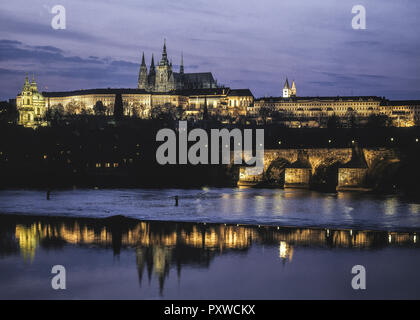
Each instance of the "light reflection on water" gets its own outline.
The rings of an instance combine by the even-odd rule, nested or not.
[[[419,297],[417,272],[420,265],[420,249],[415,232],[398,232],[276,227],[194,223],[148,222],[116,217],[105,219],[90,219],[31,217],[0,215],[0,283],[0,298],[11,298],[12,291],[19,297],[28,297],[33,281],[22,281],[19,277],[47,278],[44,283],[49,284],[49,270],[53,264],[70,264],[68,272],[74,284],[69,280],[69,287],[81,289],[68,290],[66,297],[83,296],[82,283],[89,286],[92,297],[109,297],[154,298],[176,297],[181,298],[242,298],[246,297],[263,298],[316,298],[335,297],[360,298],[347,286],[335,287],[337,279],[350,277],[350,268],[356,264],[366,264],[371,275],[369,297],[392,297],[393,292],[410,298]],[[403,277],[398,286],[394,283],[390,284],[395,291],[382,291],[383,281],[388,277]],[[46,285],[36,289],[47,297],[54,297],[54,293]],[[214,286],[225,275],[227,282]],[[299,275],[306,279],[301,283],[294,278]],[[111,292],[104,293],[100,290],[105,285]],[[327,284],[325,288],[319,287],[318,280]],[[98,273],[93,278],[89,276],[93,269]],[[128,278],[121,279],[119,272],[125,273]],[[137,289],[131,285],[134,279],[138,285]],[[291,294],[297,290],[301,293],[297,296]],[[19,275],[19,268],[27,271]],[[242,288],[249,288],[249,292],[242,292]],[[115,257],[119,257],[116,264]]]
[[[287,189],[204,188],[202,189],[150,189],[58,190],[52,192],[50,201],[45,200],[45,191],[27,190],[0,190],[0,213],[15,213],[33,215],[43,215],[83,217],[107,217],[115,215],[122,215],[142,220],[157,220],[203,222],[263,224],[308,227],[327,227],[384,230],[420,230],[420,203],[404,200],[395,196],[379,196],[355,193],[320,193],[312,191]],[[179,196],[179,207],[174,207],[174,195]]]

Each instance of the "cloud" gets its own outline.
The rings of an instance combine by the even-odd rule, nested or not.
[[[280,95],[285,78],[295,79],[301,95],[336,95],[350,92],[402,98],[417,98],[420,81],[420,57],[418,53],[420,42],[417,33],[420,27],[420,21],[415,14],[418,5],[413,1],[359,0],[367,9],[367,30],[355,30],[351,28],[352,4],[347,1],[326,0],[322,1],[302,0],[289,1],[267,0],[212,0],[153,0],[98,1],[94,0],[62,0],[67,16],[67,30],[53,30],[50,25],[52,15],[46,9],[57,3],[51,0],[16,1],[0,3],[0,40],[0,82],[1,98],[14,96],[21,88],[24,71],[36,72],[38,80],[52,90],[66,90],[104,86],[135,87],[138,73],[138,64],[144,50],[148,66],[153,52],[155,63],[159,61],[163,38],[167,39],[168,53],[174,62],[174,69],[177,70],[182,50],[186,72],[211,72],[220,83],[230,86],[250,88],[255,95]]]
[[[46,86],[51,90],[63,91],[82,88],[79,84],[88,85],[89,88],[96,87],[120,86],[132,87],[135,83],[138,70],[138,64],[130,61],[118,60],[113,60],[108,58],[71,56],[67,56],[64,51],[59,48],[51,46],[30,46],[18,41],[0,40],[0,94],[2,99],[10,98],[16,95],[20,90],[24,80],[24,74],[28,72],[36,74],[37,82],[41,84],[40,88]]]

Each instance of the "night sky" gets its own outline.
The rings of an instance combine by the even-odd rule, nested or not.
[[[151,54],[155,53],[155,62],[160,59],[163,41],[166,37],[169,57],[173,59],[175,71],[179,70],[180,57],[183,50],[185,72],[200,72],[211,71],[219,83],[234,88],[250,88],[256,97],[268,95],[280,96],[286,76],[297,83],[298,96],[375,95],[395,99],[420,99],[420,1],[412,0],[203,0],[105,0],[101,1],[87,0],[15,0],[0,2],[0,100],[16,97],[22,87],[26,71],[35,74],[39,89],[51,91],[111,87],[136,87],[141,53],[145,52],[147,65],[150,65]],[[367,14],[367,30],[353,30],[351,26],[353,5],[364,4]],[[53,30],[51,8],[59,4],[66,8],[67,26],[66,30]]]

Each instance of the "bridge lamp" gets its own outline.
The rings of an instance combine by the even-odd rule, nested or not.
[[[420,139],[416,138],[416,142],[419,142],[419,140]]]
[[[394,140],[394,138],[390,138],[390,141],[393,142]]]
[[[352,144],[356,143],[354,142],[356,141],[352,140]]]
[[[278,143],[280,146],[282,143],[282,141],[279,140]]]
[[[328,143],[331,143],[333,141],[330,139],[329,138]]]

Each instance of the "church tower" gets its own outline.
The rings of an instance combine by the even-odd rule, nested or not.
[[[171,64],[169,62],[167,57],[166,44],[166,40],[165,40],[162,53],[162,57],[159,64],[156,68],[156,75],[154,92],[167,92],[171,90],[175,89],[174,84],[174,77],[173,77]]]
[[[45,117],[46,107],[45,98],[38,91],[37,85],[33,76],[31,84],[30,82],[29,84],[28,75],[26,75],[25,82],[21,92],[17,97],[17,109],[19,113],[19,124],[28,127],[32,127],[34,128],[39,125],[46,125]]]
[[[138,89],[146,89],[148,88],[148,84],[147,67],[145,63],[144,51],[142,57],[142,62],[140,67],[138,79]]]
[[[286,80],[286,81],[283,88],[283,98],[289,98],[290,96],[290,90],[291,92],[289,84],[287,77]]]
[[[293,79],[291,90],[290,88],[290,94],[292,97],[296,97],[297,95],[296,87],[295,82]]]

